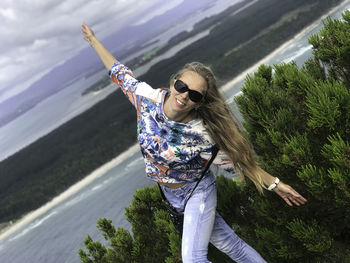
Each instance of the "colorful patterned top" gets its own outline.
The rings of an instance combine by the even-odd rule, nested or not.
[[[168,91],[163,89],[154,89],[146,83],[136,80],[130,70],[119,62],[115,62],[109,71],[110,77],[122,90],[126,96],[136,109],[137,113],[137,133],[139,142],[146,166],[146,172],[148,177],[156,182],[171,183],[193,182],[199,178],[205,166],[206,162],[210,159],[214,144],[200,119],[195,119],[189,122],[185,123],[178,122],[168,119],[163,110],[163,106],[166,95]],[[232,171],[232,166],[225,154],[220,151],[212,164],[221,165],[225,170]]]

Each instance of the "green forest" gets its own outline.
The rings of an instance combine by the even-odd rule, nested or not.
[[[313,56],[299,69],[294,62],[271,66],[261,65],[253,76],[247,76],[240,96],[234,98],[244,119],[243,126],[247,132],[259,158],[260,165],[271,174],[279,177],[299,191],[308,199],[307,205],[290,207],[274,192],[259,193],[251,181],[239,182],[219,175],[217,179],[218,195],[218,211],[239,236],[258,251],[268,263],[350,263],[350,257],[350,15],[350,11],[344,11],[342,20],[334,19],[327,19],[322,30],[308,39],[313,48]],[[148,263],[181,263],[181,238],[177,233],[163,205],[157,185],[137,190],[130,205],[125,209],[125,216],[132,226],[132,233],[122,228],[115,228],[110,219],[102,218],[98,220],[97,227],[108,243],[106,246],[88,236],[84,240],[85,248],[78,251],[82,263],[106,262],[133,263],[139,262]],[[212,262],[233,262],[211,245],[208,258]]]
[[[127,149],[131,145],[136,142],[136,118],[134,109],[124,97],[120,89],[90,109],[0,163],[0,223],[4,223],[18,219],[25,214],[41,206],[83,178],[91,172]],[[156,87],[166,85],[171,73],[177,70],[183,64],[192,60],[200,61],[211,65],[222,83],[232,78],[298,32],[318,18],[325,12],[343,1],[337,0],[312,0],[308,1],[296,0],[287,0],[283,1],[275,0],[266,0],[257,2],[234,16],[225,15],[217,26],[211,29],[211,33],[206,37],[185,48],[171,59],[155,65],[140,80],[146,81]]]

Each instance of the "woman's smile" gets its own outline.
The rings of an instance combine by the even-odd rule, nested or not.
[[[184,106],[186,104],[182,102],[178,99],[176,99],[176,101],[179,105],[180,103],[180,106]]]

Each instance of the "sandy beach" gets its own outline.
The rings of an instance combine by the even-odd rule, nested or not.
[[[36,210],[31,212],[24,216],[19,220],[1,230],[0,235],[0,241],[1,241],[36,219],[40,216],[82,189],[91,183],[109,170],[125,160],[140,149],[137,143],[126,151],[94,171],[79,182],[75,184],[43,206]],[[224,85],[221,90],[225,92],[236,83],[243,80],[247,75],[252,73],[257,70],[260,65],[265,63],[275,55],[280,52],[294,42],[295,40],[304,35],[310,30],[314,28],[318,23],[326,18],[332,13],[341,8],[350,2],[350,0],[346,0],[340,5],[334,8],[325,14],[312,24],[305,28],[291,39],[286,42],[265,57]]]
[[[64,201],[88,185],[114,167],[125,160],[139,150],[139,144],[135,144],[129,148],[129,149],[107,163],[95,170],[93,172],[77,183],[73,185],[65,191],[38,209],[31,212],[24,216],[13,224],[3,229],[0,235],[0,241],[6,238],[31,222],[60,203]]]

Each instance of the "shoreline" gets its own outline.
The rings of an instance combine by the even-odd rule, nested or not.
[[[239,82],[246,78],[247,74],[253,73],[254,72],[258,69],[261,64],[264,64],[274,56],[293,43],[295,40],[304,35],[309,31],[313,29],[318,23],[325,19],[331,14],[340,9],[350,2],[349,0],[344,0],[341,4],[335,7],[334,7],[324,14],[310,25],[304,28],[298,33],[278,47],[273,51],[269,54],[257,62],[255,63],[250,67],[242,72],[233,79],[232,80],[227,82],[223,85],[222,85],[220,89],[222,92],[226,92],[227,90],[238,82]]]
[[[96,169],[84,178],[71,186],[66,190],[41,207],[26,214],[21,218],[6,226],[2,229],[0,229],[0,242],[8,237],[39,217],[40,216],[65,200],[85,187],[101,176],[106,172],[132,155],[139,150],[139,146],[137,142],[128,149],[100,167]],[[339,9],[340,9],[350,2],[350,0],[345,0],[338,6],[334,7],[311,24],[303,29],[289,40],[285,42],[272,52],[238,75],[231,80],[222,85],[220,89],[221,92],[225,92],[236,83],[245,79],[247,75],[257,70],[260,65],[265,63],[292,43],[298,38],[306,33],[331,14]]]
[[[78,192],[85,187],[94,181],[108,171],[114,167],[128,158],[139,150],[139,144],[135,143],[131,147],[108,162],[93,171],[83,179],[76,183],[44,205],[37,209],[32,211],[25,215],[20,219],[9,225],[0,230],[0,242],[12,234],[16,232],[29,223],[33,221],[54,207],[67,199],[74,194]]]

